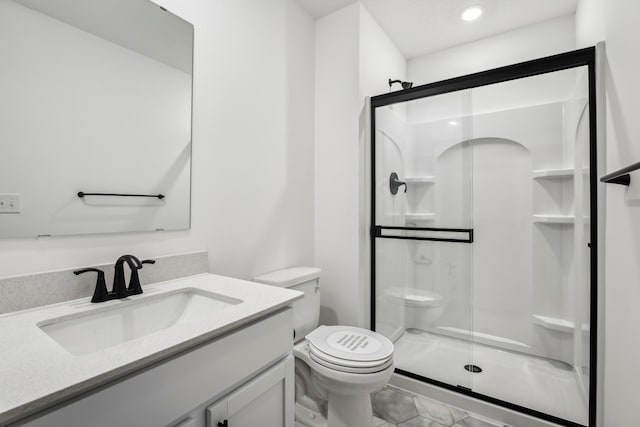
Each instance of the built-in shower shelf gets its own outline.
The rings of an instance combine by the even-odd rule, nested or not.
[[[558,224],[565,224],[570,225],[575,222],[575,217],[567,215],[555,215],[541,214],[533,215],[533,222],[537,223]]]
[[[435,219],[436,214],[434,213],[407,213],[405,216],[405,222],[424,221],[434,221]]]
[[[568,320],[546,316],[540,315],[533,315],[534,323],[545,328],[557,331],[569,333],[573,333],[575,327],[575,323]],[[589,332],[589,325],[583,324],[582,327],[583,332]]]
[[[564,168],[562,169],[548,169],[534,170],[532,174],[533,179],[569,179],[573,178],[575,169],[571,168]]]
[[[405,177],[405,182],[408,184],[419,185],[434,184],[435,182],[435,176],[415,176],[411,177]]]
[[[574,323],[567,320],[547,316],[539,315],[533,315],[534,323],[545,328],[562,332],[573,332],[574,328]]]

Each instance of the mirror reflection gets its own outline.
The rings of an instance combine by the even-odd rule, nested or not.
[[[143,0],[0,0],[0,94],[0,238],[72,234],[187,229],[190,223],[191,125],[193,26],[150,1]],[[81,192],[92,194],[110,194],[77,196]]]

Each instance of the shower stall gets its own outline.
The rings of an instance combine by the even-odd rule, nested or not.
[[[589,48],[371,98],[372,144],[371,327],[394,341],[397,373],[564,425],[575,426],[595,425],[596,289],[596,227],[595,48]]]

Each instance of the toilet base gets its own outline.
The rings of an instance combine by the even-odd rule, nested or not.
[[[326,418],[320,413],[306,407],[297,402],[296,401],[295,408],[295,415],[296,427],[302,426],[303,427],[328,427],[328,423]]]
[[[328,426],[335,427],[371,427],[373,422],[373,414],[370,394],[358,395],[345,395],[329,392],[328,417]]]

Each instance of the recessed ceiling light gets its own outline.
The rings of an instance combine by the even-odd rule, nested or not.
[[[458,122],[456,121],[452,121],[454,120],[450,121],[447,123],[451,126],[457,126],[458,124]]]
[[[483,13],[483,11],[481,7],[477,6],[471,6],[463,11],[461,15],[461,19],[468,22],[474,21],[478,19]]]

